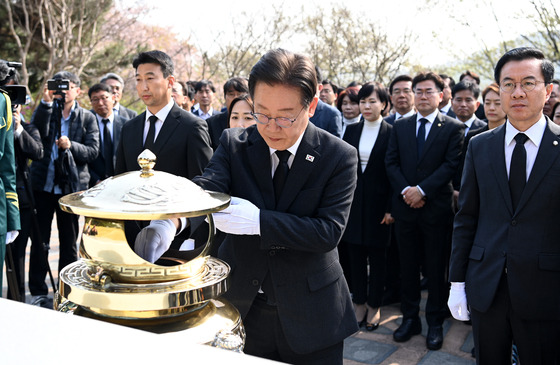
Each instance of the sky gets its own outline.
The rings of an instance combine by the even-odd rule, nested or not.
[[[411,31],[419,37],[413,46],[410,55],[420,64],[431,66],[441,65],[480,49],[484,43],[491,45],[499,43],[500,39],[513,39],[520,35],[531,31],[532,23],[525,17],[532,9],[528,0],[400,0],[396,1],[364,0],[349,0],[345,6],[354,13],[355,21],[372,20],[386,28],[389,35],[400,35],[407,31]],[[143,21],[152,24],[172,27],[176,32],[193,41],[198,48],[208,49],[211,54],[213,41],[220,30],[227,35],[232,18],[239,19],[245,17],[249,23],[270,10],[272,5],[281,6],[287,14],[295,15],[303,13],[311,14],[321,8],[326,12],[342,2],[329,0],[318,1],[314,0],[305,1],[295,0],[274,1],[236,0],[204,0],[200,1],[186,0],[159,0],[147,3],[154,8]],[[297,36],[287,40],[280,46],[296,52],[304,52],[305,39]],[[493,7],[500,24],[500,30],[497,26],[491,7]],[[249,16],[242,16],[243,11]]]

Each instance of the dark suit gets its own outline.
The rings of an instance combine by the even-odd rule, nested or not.
[[[126,121],[136,117],[139,114],[135,111],[125,107],[119,103],[119,106],[117,115],[124,119]]]
[[[342,133],[342,117],[340,112],[336,108],[325,103],[318,99],[318,103],[313,116],[309,120],[318,127],[327,131],[335,136],[340,138]]]
[[[155,141],[153,153],[157,156],[155,169],[191,179],[195,176],[201,174],[212,155],[206,122],[185,111],[174,104],[167,117]],[[117,151],[115,175],[125,172],[139,170],[140,168],[137,161],[137,157],[144,150],[143,134],[146,117],[145,112],[125,123],[122,128],[122,132]]]
[[[400,254],[402,289],[401,308],[405,319],[418,320],[420,296],[419,267],[421,263],[428,279],[428,288],[429,294],[426,306],[426,316],[429,326],[438,326],[442,324],[446,311],[447,290],[445,286],[445,250],[446,236],[452,217],[452,198],[453,188],[451,182],[461,160],[461,152],[464,136],[464,124],[454,119],[438,113],[432,125],[424,145],[422,155],[418,156],[416,145],[417,114],[397,121],[394,125],[386,156],[386,169],[393,189],[392,214],[395,219],[395,232]],[[419,186],[425,193],[425,206],[416,209],[409,207],[402,198],[401,193],[406,186]],[[423,255],[423,262],[418,258]],[[423,251],[418,247],[423,245]]]
[[[546,364],[560,363],[560,352],[557,347],[560,342],[560,287],[560,212],[557,208],[560,204],[560,127],[548,120],[532,171],[516,208],[513,212],[505,160],[504,144],[506,124],[472,138],[468,147],[459,199],[459,211],[455,219],[453,237],[453,249],[450,264],[450,282],[466,282],[467,301],[470,306],[476,345],[479,336],[483,336],[477,345],[486,346],[486,351],[509,351],[501,347],[503,343],[511,349],[511,331],[519,348],[522,362]],[[521,353],[527,341],[537,341],[539,349],[547,351],[552,357],[546,359],[540,358],[539,354]],[[486,331],[476,331],[481,321],[494,327],[495,332],[490,340],[484,337]],[[496,323],[495,319],[500,317],[509,315],[510,323]],[[520,320],[524,328],[515,327]]]
[[[384,121],[391,125],[393,125],[395,121],[396,117],[396,114],[394,113],[384,118]]]
[[[90,187],[94,186],[98,181],[105,179],[110,176],[106,176],[106,164],[107,162],[105,156],[103,156],[103,147],[104,141],[100,143],[100,148],[99,153],[97,157],[94,161],[89,164],[90,176]],[[112,163],[114,168],[116,161],[116,156],[118,145],[120,138],[122,128],[126,120],[120,116],[114,115],[113,124],[112,136],[113,146],[113,153],[110,159],[109,163]],[[103,134],[101,127],[100,129],[100,135]]]
[[[257,292],[268,274],[275,294],[277,311],[282,330],[292,351],[303,354],[313,352],[339,343],[358,329],[347,285],[340,266],[336,248],[347,221],[356,180],[357,157],[355,149],[309,122],[290,169],[282,195],[276,204],[273,186],[269,148],[254,125],[244,129],[227,129],[222,135],[219,146],[203,175],[193,180],[205,189],[227,193],[250,201],[260,209],[260,236],[228,234],[220,249],[220,257],[231,265],[230,281],[231,285],[225,297],[233,303],[244,319],[257,300]],[[247,336],[247,346],[258,338]]]
[[[450,108],[447,113],[447,114],[440,113],[443,115],[447,116],[451,118],[456,118],[456,114],[455,113],[452,109],[453,108]]]
[[[196,116],[202,118],[200,117],[204,114],[203,113],[200,109],[195,109],[197,110],[192,110],[192,114],[194,114]],[[212,108],[209,112],[211,117],[212,116],[216,115],[220,113],[221,112],[213,109]]]
[[[219,140],[222,133],[228,126],[228,113],[226,110],[225,112],[218,114],[212,116],[206,120],[208,127],[208,131],[210,136],[212,148],[215,152],[219,144]]]
[[[477,118],[476,117],[470,127],[466,133],[462,151],[462,158],[456,173],[453,179],[454,190],[459,191],[460,187],[461,177],[468,144],[468,142],[473,135],[477,134],[481,130],[486,127],[487,131],[487,123]]]
[[[381,307],[385,275],[386,261],[386,251],[390,241],[390,225],[380,224],[385,214],[390,212],[391,194],[391,187],[387,175],[384,160],[392,128],[390,124],[381,121],[379,133],[368,160],[366,168],[363,172],[359,160],[357,171],[358,177],[349,219],[341,243],[349,247],[353,300],[357,305],[367,303],[373,308]],[[348,126],[343,139],[358,150],[365,122],[362,119],[360,123]],[[368,288],[367,262],[368,258],[370,266],[369,283]]]

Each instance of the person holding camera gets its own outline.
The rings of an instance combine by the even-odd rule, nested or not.
[[[58,200],[64,195],[74,192],[87,189],[90,177],[87,165],[97,157],[99,149],[99,131],[96,118],[90,111],[80,107],[76,99],[80,93],[80,79],[73,73],[66,71],[57,72],[44,90],[42,100],[32,116],[32,123],[39,131],[44,149],[44,155],[42,159],[33,163],[31,167],[32,182],[39,225],[40,237],[48,251],[53,216],[56,212],[60,251],[58,270],[77,260],[78,216],[63,212],[58,205]],[[34,303],[41,305],[47,297],[48,289],[45,280],[47,269],[43,254],[38,250],[44,250],[42,242],[32,242],[30,258],[29,287]]]

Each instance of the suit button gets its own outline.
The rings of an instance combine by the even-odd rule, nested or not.
[[[269,251],[269,256],[275,256],[276,255],[276,251],[272,250]]]
[[[517,222],[516,220],[512,220],[511,223],[512,226],[516,226]]]
[[[259,281],[257,279],[253,279],[252,281],[252,285],[254,286],[258,286],[259,285]]]

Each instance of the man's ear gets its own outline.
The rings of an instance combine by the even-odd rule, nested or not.
[[[315,96],[312,101],[309,108],[309,118],[310,118],[314,115],[318,102],[319,98],[316,96]]]

